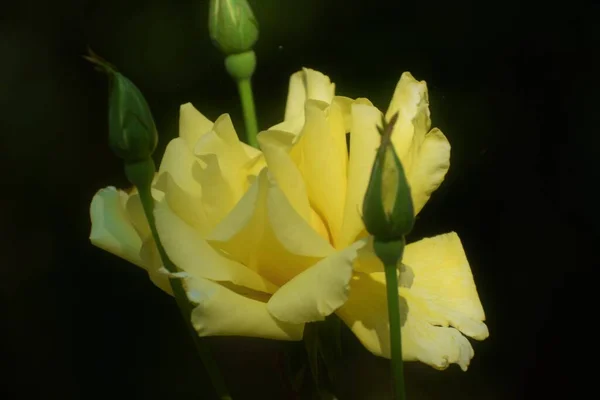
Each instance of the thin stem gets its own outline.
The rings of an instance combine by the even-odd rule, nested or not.
[[[245,79],[237,79],[237,84],[242,106],[243,113],[246,131],[246,142],[253,147],[258,148],[257,133],[258,135],[258,126],[255,108],[253,92],[250,77]]]
[[[403,365],[402,356],[401,327],[399,301],[397,271],[396,265],[386,265],[385,270],[388,306],[388,311],[390,326],[390,341],[392,373],[394,384],[394,398],[398,400],[405,400]]]
[[[209,348],[205,343],[201,341],[192,325],[190,316],[192,307],[188,301],[181,279],[177,278],[171,278],[170,283],[176,302],[199,355],[212,383],[214,389],[221,400],[232,400],[224,380],[220,374],[218,366],[213,358]],[[151,194],[151,182],[145,182],[148,180],[139,177],[146,175],[144,170],[151,168],[154,172],[154,163],[150,160],[134,166],[126,165],[126,170],[128,177],[133,184],[137,187],[142,205],[153,237],[163,264],[168,271],[173,273],[177,272],[177,268],[169,259],[161,243],[157,230],[153,211],[154,207],[154,200]]]
[[[398,270],[397,265],[402,259],[405,243],[404,238],[396,241],[380,241],[375,238],[373,243],[375,254],[383,261],[385,273],[389,324],[392,377],[393,379],[393,398],[397,400],[406,400],[403,368],[401,328],[401,320],[398,287]]]

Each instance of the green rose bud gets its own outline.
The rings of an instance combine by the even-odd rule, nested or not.
[[[250,6],[246,0],[211,0],[209,12],[209,30],[210,36],[214,44],[226,55],[241,53],[251,50],[258,39],[259,33],[258,23],[254,15]]]
[[[158,138],[157,132],[150,109],[144,97],[138,88],[127,78],[120,73],[112,70],[109,74],[110,82],[109,107],[109,145],[115,154],[127,162],[134,162],[149,159],[156,148]]]
[[[395,114],[387,124],[384,118],[381,125],[378,129],[381,135],[381,144],[377,151],[363,205],[363,220],[368,232],[378,240],[383,242],[400,240],[411,231],[414,223],[414,212],[410,190],[402,165],[391,141],[391,135],[399,114]]]

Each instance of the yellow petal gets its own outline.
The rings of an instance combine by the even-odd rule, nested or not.
[[[415,214],[419,213],[429,199],[432,193],[441,185],[450,166],[450,145],[448,141],[441,131],[435,128],[425,135],[425,136],[416,153],[412,158],[412,163],[406,172],[407,180],[411,189],[411,192]]]
[[[196,109],[191,103],[187,103],[180,106],[179,125],[179,135],[186,143],[189,149],[193,149],[200,137],[212,130],[213,123]]]
[[[317,71],[307,68],[303,68],[303,70],[293,74],[290,79],[285,115],[285,120],[292,120],[296,118],[302,118],[304,115],[304,109],[306,100],[312,99],[330,103],[333,99],[335,91],[335,85],[330,81],[329,77]]]
[[[359,241],[343,250],[335,253],[324,259],[300,274],[281,287],[271,298],[268,303],[268,311],[279,320],[291,323],[301,323],[319,321],[323,320],[346,302],[349,290],[349,282],[352,275],[352,268],[357,249],[364,245],[364,241]]]
[[[90,207],[90,216],[92,225],[90,236],[90,240],[92,244],[104,250],[120,257],[143,268],[142,261],[140,257],[140,252],[142,245],[142,240],[132,224],[126,211],[125,206],[128,198],[128,194],[113,187],[108,187],[98,191],[93,198]]]
[[[389,120],[394,113],[399,112],[398,120],[394,128],[392,139],[396,150],[403,165],[411,191],[415,213],[418,214],[433,193],[441,184],[449,168],[450,162],[450,145],[442,132],[437,129],[429,130],[431,125],[427,87],[425,81],[417,82],[410,73],[406,72],[401,77],[394,94],[386,115]]]
[[[340,237],[346,191],[347,179],[346,175],[347,167],[347,152],[343,119],[334,115],[340,111],[329,107],[325,103],[309,100],[306,104],[306,121],[299,138],[291,150],[290,155],[300,171],[306,184],[310,203],[314,209],[325,221],[335,246]]]
[[[457,363],[465,371],[474,352],[468,341],[460,332],[479,340],[486,339],[489,331],[483,322],[484,316],[467,260],[457,235],[451,232],[406,246],[403,262],[405,269],[401,274],[401,281],[399,292],[401,296],[402,334],[403,356],[405,360],[418,360],[440,369],[446,368],[450,363]],[[349,299],[338,313],[367,348],[375,354],[389,357],[389,338],[384,272],[358,273],[352,281]],[[410,279],[402,279],[402,274],[409,275]],[[368,269],[377,270],[372,264]]]
[[[362,221],[361,212],[366,189],[368,184],[377,148],[380,144],[380,137],[377,128],[381,121],[381,111],[370,105],[357,103],[352,105],[351,113],[350,157],[348,167],[348,189],[345,203],[340,245],[344,246],[353,242],[364,229],[364,225]]]
[[[215,229],[209,236],[210,243],[228,253],[232,258],[240,262],[275,284],[281,285],[333,252],[333,248],[311,228],[307,222],[297,214],[282,191],[269,176],[265,168],[249,190],[231,212]]]
[[[426,300],[431,310],[430,318],[434,323],[444,325],[449,324],[457,328],[467,335],[479,340],[484,340],[489,335],[487,327],[483,322],[486,318],[480,301],[470,267],[460,240],[455,232],[446,234],[424,239],[406,246],[402,262],[411,268],[415,278],[410,290],[414,295]]]
[[[397,85],[386,114],[387,121],[397,112],[399,115],[392,134],[392,140],[399,158],[405,163],[410,164],[409,153],[415,137],[423,136],[428,132],[430,125],[427,87],[425,81],[418,82],[409,72],[404,72]],[[418,125],[419,130],[416,130],[412,120],[416,120],[424,122]]]
[[[302,340],[304,324],[290,324],[276,320],[268,311],[266,303],[239,294],[219,284],[205,279],[198,279],[185,279],[185,285],[188,297],[192,303],[197,305],[192,312],[191,320],[192,324],[200,336],[242,336],[255,337],[278,340]]]
[[[144,242],[141,249],[140,254],[143,263],[148,273],[150,280],[159,288],[168,294],[172,296],[173,293],[168,275],[162,272],[163,264],[154,240],[150,235]]]
[[[196,144],[195,153],[203,163],[202,168],[195,167],[193,173],[195,178],[199,181],[203,188],[211,188],[204,191],[202,204],[207,215],[213,220],[220,221],[233,207],[239,200],[248,187],[249,175],[256,171],[260,156],[254,154],[254,158],[248,157],[248,152],[242,145],[238,138],[228,113],[218,118],[214,125],[213,130],[202,137]]]
[[[264,292],[272,293],[277,289],[274,285],[240,263],[229,259],[226,255],[212,247],[197,230],[187,224],[172,211],[167,202],[163,201],[156,206],[155,213],[157,228],[161,241],[171,261],[180,269],[195,277],[227,282]]]
[[[271,130],[262,132],[258,135],[258,140],[268,166],[270,172],[273,176],[279,187],[296,212],[305,220],[310,222],[311,211],[305,185],[301,174],[289,155],[289,150],[291,149],[294,137],[291,133]]]

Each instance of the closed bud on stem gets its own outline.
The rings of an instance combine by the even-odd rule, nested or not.
[[[225,55],[237,54],[251,50],[258,39],[259,35],[259,28],[258,23],[249,4],[246,0],[210,0],[209,17],[209,33],[212,40],[216,47],[220,49]]]
[[[402,165],[391,141],[391,135],[399,114],[395,114],[388,123],[382,119],[382,126],[377,128],[381,135],[381,144],[377,151],[363,203],[363,221],[367,230],[376,240],[384,242],[402,240],[404,236],[410,232],[414,223],[414,212],[410,190]]]
[[[120,73],[113,71],[109,76],[110,82],[109,105],[109,145],[115,154],[127,162],[136,162],[149,159],[157,146],[158,135],[150,109],[144,97],[140,91],[130,80]]]

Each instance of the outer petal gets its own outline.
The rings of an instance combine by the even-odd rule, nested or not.
[[[192,103],[187,103],[180,106],[179,125],[179,135],[188,145],[189,149],[193,149],[200,137],[211,131],[213,127],[213,123],[195,108]]]
[[[268,308],[271,314],[279,320],[294,323],[314,322],[322,320],[344,304],[348,298],[349,282],[352,276],[352,267],[356,254],[357,249],[365,244],[364,240],[355,243],[351,246],[324,259],[300,274],[284,285],[272,296],[268,303]]]
[[[441,185],[450,166],[450,145],[447,139],[439,129],[436,128],[425,135],[424,139],[416,153],[412,158],[412,163],[407,172],[407,179],[411,188],[411,192],[415,214],[419,213],[429,199],[432,193]]]
[[[401,297],[401,309],[403,320],[402,336],[404,356],[405,360],[418,360],[441,369],[445,368],[451,363],[457,363],[465,370],[473,355],[473,350],[467,339],[460,334],[459,330],[480,341],[488,336],[487,326],[483,323],[484,315],[462,246],[456,234],[450,233],[421,241],[407,246],[403,261],[412,280],[402,280],[399,290]],[[351,284],[350,298],[338,313],[368,349],[378,355],[389,357],[389,341],[387,307],[385,292],[385,277],[383,272],[373,272],[368,274],[358,273]],[[359,263],[375,262],[376,258],[371,258],[369,262],[362,259]],[[361,267],[376,270],[374,266],[365,267]]]
[[[325,103],[309,100],[306,104],[306,122],[298,140],[289,153],[301,172],[307,187],[308,194],[311,205],[326,223],[333,241],[338,240],[340,236],[346,192],[347,180],[346,174],[347,168],[347,152],[343,122],[339,110],[328,107]]]
[[[398,118],[393,131],[392,138],[395,148],[400,159],[405,163],[410,164],[409,157],[410,150],[414,139],[422,140],[422,136],[428,132],[431,123],[429,118],[430,114],[428,106],[428,98],[427,87],[425,81],[418,81],[408,72],[404,72],[397,85],[386,114],[386,119],[390,119],[392,115],[398,112]],[[412,122],[416,119],[422,123],[419,126],[415,127]]]
[[[219,281],[229,282],[258,291],[272,293],[277,289],[274,285],[243,265],[226,257],[223,253],[212,247],[194,228],[187,224],[172,211],[167,202],[161,202],[156,207],[155,214],[157,229],[163,245],[170,259],[179,268],[196,278],[204,278]]]
[[[186,279],[185,284],[188,296],[191,302],[198,305],[192,312],[191,321],[200,336],[243,336],[256,337],[279,340],[302,340],[304,324],[289,324],[277,320],[268,313],[266,303],[239,294],[217,283],[201,279]]]
[[[416,215],[421,210],[432,194],[441,184],[450,166],[450,145],[445,136],[437,129],[429,130],[431,125],[427,87],[424,81],[418,82],[408,73],[404,73],[398,84],[386,116],[389,119],[395,112],[399,112],[399,117],[393,133],[392,140],[404,167],[411,190]]]
[[[90,236],[90,240],[92,244],[104,250],[120,257],[143,268],[142,261],[140,257],[140,252],[142,245],[142,240],[132,224],[126,211],[125,206],[128,198],[128,194],[113,187],[108,187],[98,191],[92,200],[90,207],[90,214],[92,226]]]
[[[263,170],[257,179],[233,210],[215,229],[208,238],[212,244],[226,252],[234,259],[240,262],[275,284],[282,285],[298,274],[333,252],[333,248],[311,228],[309,224],[296,213],[281,190],[268,175],[267,170]]]
[[[335,91],[335,85],[330,81],[329,77],[317,71],[307,68],[303,68],[303,70],[293,74],[290,79],[285,115],[285,120],[292,120],[296,118],[304,116],[304,109],[306,100],[312,99],[322,101],[327,103],[331,103],[333,99]]]
[[[158,272],[162,264],[148,226],[137,191],[128,194],[113,187],[109,187],[99,191],[93,199],[90,209],[92,224],[92,231],[89,238],[93,244],[147,270],[149,276],[153,283],[168,294],[172,294],[170,284],[166,276]],[[163,194],[157,190],[153,190],[153,197],[157,200],[162,198]]]
[[[348,167],[348,187],[344,211],[342,234],[340,246],[344,246],[353,242],[364,229],[361,214],[362,206],[377,148],[380,144],[380,136],[377,130],[377,126],[381,121],[381,112],[371,105],[357,103],[352,105],[351,114],[350,155]]]

